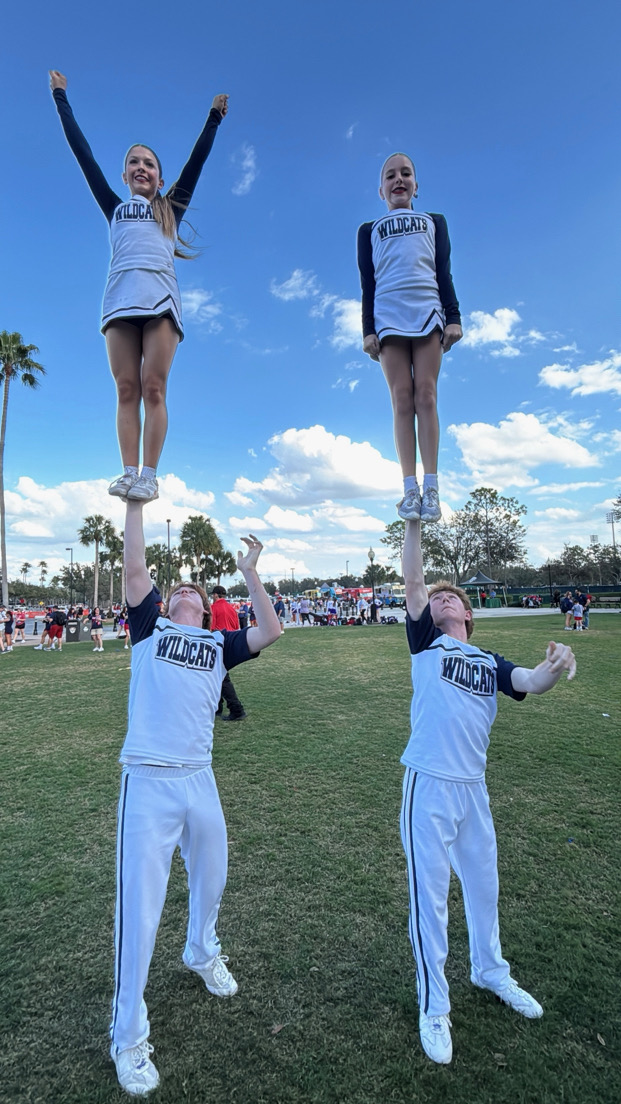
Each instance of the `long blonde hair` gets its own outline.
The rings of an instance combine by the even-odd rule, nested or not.
[[[154,219],[161,227],[164,236],[176,242],[173,256],[183,259],[196,259],[198,251],[192,249],[192,243],[196,235],[194,228],[188,223],[192,236],[188,239],[181,236],[178,229],[175,214],[175,208],[187,211],[188,206],[177,200],[171,200],[170,195],[174,188],[174,183],[166,194],[162,195],[158,190],[151,203]],[[129,148],[125,156],[124,166],[126,166],[130,151],[138,146],[148,149],[157,162],[160,179],[164,178],[161,161],[155,151],[149,146],[143,143],[134,143]]]

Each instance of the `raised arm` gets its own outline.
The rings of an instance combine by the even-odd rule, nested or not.
[[[412,620],[418,621],[428,603],[428,594],[424,579],[421,543],[421,521],[405,521],[405,537],[402,555],[402,572],[405,584],[407,610]]]
[[[172,186],[167,193],[171,200],[180,202],[185,205],[189,204],[197,184],[205,162],[212,148],[217,130],[228,110],[228,94],[220,94],[215,97],[204,127],[192,151],[177,180]],[[184,211],[178,211],[180,221]]]
[[[50,85],[64,132],[69,145],[76,158],[94,197],[109,222],[110,222],[115,208],[120,203],[120,198],[109,186],[102,171],[94,158],[91,148],[76,121],[66,95],[67,79],[60,71],[50,70]]]
[[[576,660],[572,649],[568,646],[550,642],[546,650],[546,659],[533,669],[528,669],[521,667],[515,667],[511,673],[511,680],[514,690],[523,693],[541,694],[551,689],[560,679],[565,670],[568,674],[568,680],[574,679],[576,671]]]
[[[249,650],[253,654],[279,639],[281,634],[279,621],[271,602],[259,578],[256,567],[257,561],[263,546],[256,536],[250,533],[249,538],[241,538],[248,548],[245,557],[240,550],[237,559],[237,567],[244,577],[249,592],[250,600],[254,609],[257,626],[249,628],[247,632],[247,641]]]
[[[143,530],[143,502],[128,500],[126,504],[126,516],[124,538],[124,562],[126,574],[126,591],[128,606],[137,607],[151,591],[153,584],[146,566],[145,555],[145,544]]]

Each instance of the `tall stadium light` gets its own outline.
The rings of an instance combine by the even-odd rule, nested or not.
[[[294,586],[295,588],[294,577],[294,568],[292,568],[291,571],[291,576],[292,584],[291,582],[292,588],[292,598],[294,597],[295,591]]]
[[[616,554],[615,529],[614,531],[615,514],[614,510],[606,513],[606,522],[612,526],[612,534],[613,552]]]
[[[66,547],[66,550],[70,551],[71,558],[70,561],[70,607],[73,606],[73,547]]]

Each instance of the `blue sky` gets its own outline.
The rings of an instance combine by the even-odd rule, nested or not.
[[[217,92],[230,93],[230,106],[195,195],[191,215],[202,250],[199,260],[177,263],[187,331],[172,368],[169,389],[170,427],[160,466],[160,499],[145,511],[147,540],[166,540],[166,517],[174,537],[190,512],[205,511],[231,550],[249,528],[263,538],[263,573],[273,578],[363,570],[370,543],[376,548],[400,496],[389,396],[378,365],[361,353],[355,238],[358,224],[383,213],[377,190],[380,163],[396,148],[412,153],[420,184],[418,209],[444,212],[452,239],[454,279],[466,336],[444,361],[438,390],[441,423],[440,486],[445,515],[461,506],[476,486],[489,485],[527,505],[528,548],[535,564],[562,550],[563,542],[611,541],[604,514],[621,488],[621,340],[618,304],[620,135],[617,46],[621,29],[618,5],[464,3],[379,5],[365,1],[212,5],[189,0],[182,20],[168,5],[128,6],[108,17],[80,3],[14,8],[3,22],[5,102],[0,325],[37,345],[48,374],[36,395],[16,387],[11,394],[5,464],[10,575],[26,560],[58,569],[73,544],[76,559],[89,560],[75,533],[85,514],[99,512],[121,525],[122,505],[106,495],[107,482],[120,471],[114,424],[115,393],[98,327],[109,254],[106,225],[64,140],[46,79],[49,67],[67,73],[69,101],[105,173],[121,195],[122,156],[131,142],[144,141],[158,151],[169,184],[181,168]]]

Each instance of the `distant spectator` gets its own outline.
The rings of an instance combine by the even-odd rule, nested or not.
[[[84,620],[83,624],[86,625],[90,620],[90,628],[91,638],[94,643],[93,651],[98,652],[103,652],[103,621],[101,615],[100,607],[98,605]]]
[[[299,613],[302,625],[308,622],[310,626],[313,622],[311,612],[311,601],[307,598],[302,598],[299,603]]]
[[[565,631],[572,631],[571,618],[573,603],[571,592],[568,590],[560,600],[560,610],[565,616]]]
[[[591,593],[581,592],[578,599],[583,609],[583,630],[589,630],[589,615],[592,599]]]
[[[275,597],[274,609],[278,617],[282,635],[284,632],[284,626],[286,615],[285,603],[284,602],[281,595],[277,593]]]
[[[14,643],[20,642],[25,644],[25,612],[22,610],[17,610],[15,614],[15,630]]]
[[[572,607],[573,621],[574,621],[573,628],[578,631],[582,631],[583,611],[583,607],[577,599]]]
[[[49,629],[53,620],[53,613],[51,609],[46,612],[43,618],[43,625],[41,639],[39,645],[35,646],[35,650],[43,650],[48,646],[50,642]]]
[[[553,594],[553,608],[559,608],[560,602],[560,590],[556,589]]]
[[[67,618],[65,612],[55,605],[52,610],[52,618],[48,627],[49,645],[45,650],[55,650],[62,651],[62,636],[63,628],[66,624]]]
[[[237,612],[230,603],[226,600],[227,592],[223,586],[217,584],[213,589],[211,595],[211,631],[223,630],[233,632],[239,630],[239,617]],[[247,717],[243,706],[236,693],[233,683],[227,670],[224,675],[219,703],[215,714],[225,721],[237,721]],[[223,707],[225,700],[229,710],[228,714],[223,714]]]

